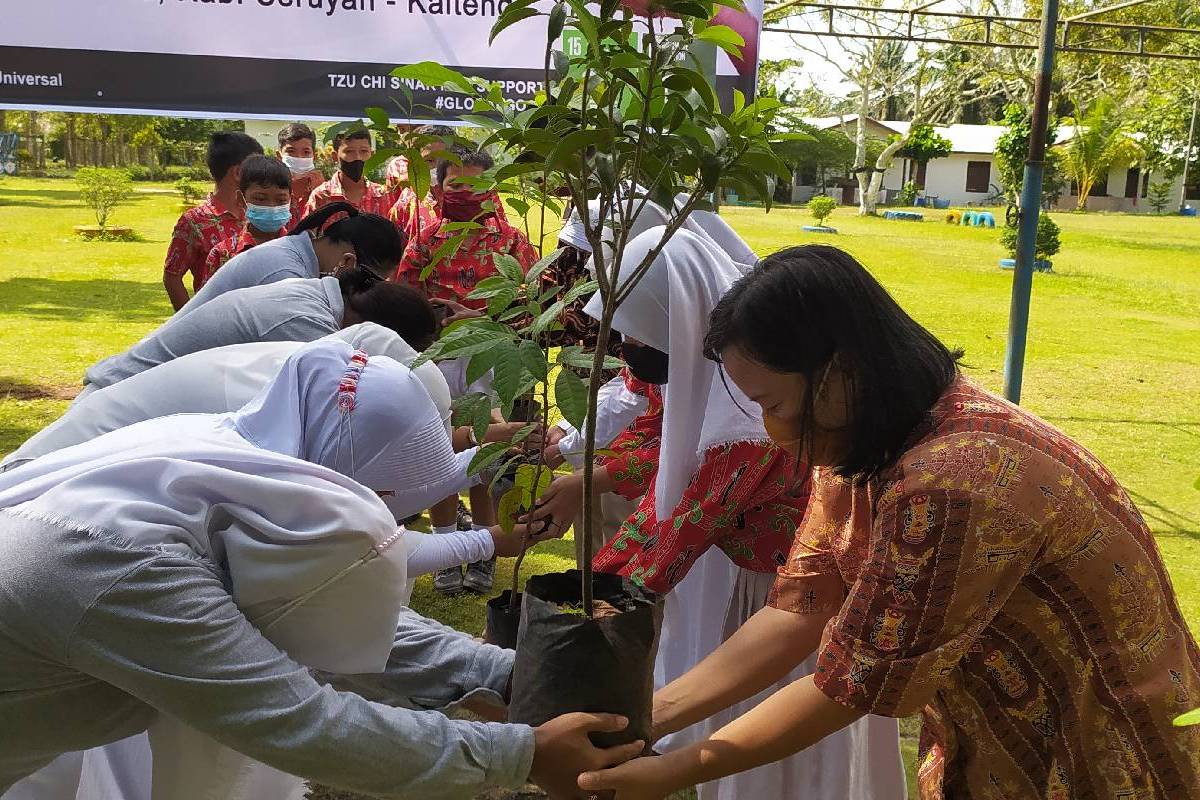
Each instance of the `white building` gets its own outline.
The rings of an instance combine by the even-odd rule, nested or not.
[[[923,169],[912,161],[897,158],[884,174],[880,201],[886,202],[897,196],[907,180],[915,181],[923,197],[956,207],[1003,203],[1001,184],[995,168],[994,155],[997,141],[1007,128],[994,125],[955,124],[947,126],[933,126],[936,132],[952,142],[951,156],[930,161]],[[1122,164],[1111,168],[1106,181],[1096,183],[1089,199],[1088,209],[1100,211],[1153,211],[1148,202],[1149,182],[1137,166]],[[826,192],[843,204],[858,204],[857,181],[846,175],[826,182]],[[868,136],[882,140],[894,135],[906,135],[912,124],[907,121],[883,121],[867,118],[866,125]],[[857,114],[843,117],[811,118],[804,121],[820,130],[839,129],[853,140],[856,134]],[[819,190],[813,184],[812,177],[797,173],[792,192],[792,202],[805,202]],[[1058,203],[1058,209],[1075,209],[1078,199],[1074,187],[1068,186]],[[1175,178],[1168,210],[1177,208],[1182,186],[1182,178]],[[1060,144],[1072,138],[1073,128],[1061,128],[1057,140]]]

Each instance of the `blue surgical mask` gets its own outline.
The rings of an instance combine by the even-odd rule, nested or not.
[[[291,205],[271,206],[265,206],[246,204],[246,219],[257,230],[264,233],[276,233],[291,220]]]

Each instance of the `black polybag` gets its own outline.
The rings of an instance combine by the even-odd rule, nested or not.
[[[561,604],[582,605],[580,571],[569,571],[531,577],[525,587],[514,668],[509,720],[537,726],[566,713],[579,711],[619,714],[630,720],[627,729],[614,733],[591,733],[592,742],[601,748],[640,740],[649,743],[652,724],[653,668],[662,616],[662,601],[655,595],[642,591],[616,575],[596,573],[593,584],[593,597],[622,611],[616,615],[593,619],[559,610]]]

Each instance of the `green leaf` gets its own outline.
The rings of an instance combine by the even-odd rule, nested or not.
[[[472,429],[477,440],[483,439],[491,422],[492,400],[488,395],[478,392],[472,392],[461,396],[453,401],[452,407],[454,412],[453,421],[455,425],[469,425]]]
[[[564,248],[557,248],[537,261],[529,270],[525,276],[525,285],[530,286],[535,285],[542,272],[557,261],[563,252]]]
[[[563,299],[556,302],[542,312],[529,328],[528,335],[532,337],[538,336],[552,324],[557,321],[565,308],[567,304]]]
[[[364,112],[375,126],[382,129],[390,129],[390,120],[386,110],[380,107],[371,106],[366,108]]]
[[[454,89],[469,95],[475,94],[475,87],[464,75],[441,64],[431,61],[426,61],[395,68],[390,74],[395,77],[403,79],[415,80],[431,88]]]
[[[493,381],[493,387],[497,394],[501,404],[505,411],[511,409],[513,403],[520,394],[522,386],[526,383],[527,378],[531,378],[518,352],[513,352],[511,356],[497,361],[492,367]]]
[[[589,280],[580,282],[571,287],[561,301],[565,304],[569,304],[573,302],[586,294],[591,294],[598,291],[599,285],[597,281],[593,280]]]
[[[515,347],[512,342],[501,339],[496,341],[495,346],[491,349],[483,351],[471,357],[468,363],[465,375],[466,384],[470,385],[482,378],[497,362],[506,358],[512,358],[515,354]]]
[[[497,522],[506,534],[511,533],[516,524],[517,518],[522,515],[526,509],[522,506],[523,496],[522,490],[514,486],[502,495],[496,507]]]
[[[527,216],[531,207],[529,203],[522,199],[515,197],[507,197],[505,202],[518,216],[523,217]]]
[[[525,510],[529,510],[535,507],[539,498],[549,486],[552,480],[552,470],[547,467],[527,463],[519,466],[514,481],[514,488],[521,493],[521,507]]]
[[[547,32],[547,41],[552,44],[556,43],[563,32],[565,25],[567,13],[566,5],[562,2],[557,2],[551,10],[549,17]]]
[[[710,25],[696,35],[696,40],[709,42],[716,45],[737,58],[741,58],[743,48],[746,44],[744,38],[730,27],[722,25]]]
[[[520,262],[514,257],[506,253],[493,253],[493,261],[497,269],[503,277],[517,284],[524,282],[524,271]]]
[[[555,384],[555,403],[565,418],[576,428],[581,428],[586,417],[588,404],[587,387],[581,379],[570,369],[564,368],[559,371]]]
[[[545,354],[535,342],[530,340],[522,340],[518,347],[520,357],[525,367],[531,375],[541,381],[546,379],[548,372],[548,365]]]
[[[600,42],[596,24],[597,20],[586,7],[586,0],[566,0],[576,16],[571,20],[575,28],[586,38],[588,45],[588,53],[594,53],[598,51]]]
[[[609,140],[609,132],[602,130],[578,130],[564,136],[552,150],[546,160],[547,166],[553,169],[565,166],[571,156],[593,145],[599,145]]]
[[[1173,721],[1173,725],[1180,727],[1200,724],[1200,708],[1198,708],[1175,717]]]
[[[558,363],[590,371],[593,365],[594,354],[576,346],[573,351],[563,348],[558,357]],[[603,369],[619,369],[624,365],[619,359],[609,356],[605,356],[603,362]]]
[[[510,288],[502,290],[492,297],[488,299],[487,310],[488,315],[493,317],[497,316],[511,306],[518,296],[518,290],[514,288]]]
[[[540,16],[540,12],[528,6],[518,6],[514,3],[506,8],[492,28],[489,35],[489,46],[501,32],[516,23],[531,17]]]
[[[506,442],[482,444],[468,466],[468,474],[476,474],[502,458],[509,452],[510,445]]]

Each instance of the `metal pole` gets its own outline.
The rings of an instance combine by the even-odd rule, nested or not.
[[[1038,73],[1035,87],[1029,147],[1024,172],[1018,227],[1018,242],[1010,308],[1009,328],[1004,370],[1004,395],[1013,403],[1020,403],[1038,225],[1041,204],[1051,84],[1054,65],[1057,25],[1059,17],[1059,0],[1044,0],[1037,65]]]
[[[1194,138],[1197,119],[1197,112],[1200,107],[1200,91],[1196,91],[1193,98],[1193,109],[1185,153],[1182,176],[1182,181],[1179,210],[1181,213],[1186,209],[1187,183],[1190,163],[1192,159]]]

